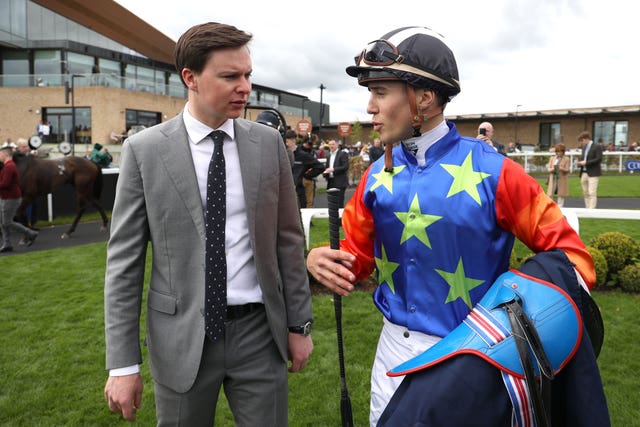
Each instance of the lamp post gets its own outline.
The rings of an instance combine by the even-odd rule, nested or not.
[[[518,145],[518,117],[519,107],[523,106],[520,104],[519,103],[516,107],[515,118],[515,140],[516,148]]]
[[[320,92],[320,104],[319,119],[318,138],[322,141],[321,133],[323,120],[324,111],[323,98],[323,92],[326,88],[323,84],[323,83],[319,86]]]
[[[76,121],[75,98],[75,89],[74,91],[75,86],[74,82],[76,77],[85,77],[82,75],[76,74],[72,74],[71,77],[71,90],[70,88],[71,96],[72,122],[72,135],[71,139],[72,151],[72,156],[75,156],[76,130]]]
[[[303,97],[305,98],[302,98],[302,117],[304,120],[305,116],[305,103],[310,100],[309,99],[308,97]]]

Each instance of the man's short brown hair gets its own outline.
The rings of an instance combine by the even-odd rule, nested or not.
[[[584,131],[580,133],[577,139],[579,140],[577,141],[586,140],[591,140],[591,136],[589,132],[585,131]]]
[[[200,74],[203,70],[212,53],[217,50],[228,48],[237,48],[245,45],[251,40],[252,35],[233,26],[214,22],[210,22],[193,26],[180,37],[175,46],[174,55],[176,69],[181,75],[183,68],[188,68],[196,74]]]
[[[294,130],[290,129],[288,130],[287,130],[285,135],[285,139],[297,139],[297,132]]]

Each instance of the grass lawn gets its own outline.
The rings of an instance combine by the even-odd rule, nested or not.
[[[107,373],[104,369],[103,291],[106,242],[83,246],[7,256],[0,258],[0,387],[0,426],[120,426],[131,425],[109,411],[102,395]],[[606,331],[605,342],[599,361],[613,426],[640,426],[640,357],[640,329],[637,325],[640,314],[640,296],[608,291],[593,293],[603,313]],[[290,374],[290,426],[340,426],[340,389],[333,303],[330,295],[320,294],[313,297],[315,322],[313,336],[315,348],[307,369],[301,373]],[[353,406],[355,426],[368,426],[369,374],[381,325],[381,316],[374,307],[369,292],[356,292],[343,300],[343,322],[347,381]],[[584,242],[602,231],[620,231],[640,240],[640,227],[632,221],[580,220],[580,230]],[[142,408],[138,413],[138,426],[155,426],[152,383],[146,361],[142,367],[145,389]],[[620,179],[608,190],[605,177],[601,180],[601,195],[624,193],[626,197],[639,192],[636,177],[624,176],[624,182],[634,188],[619,192]],[[326,221],[314,220],[312,243],[317,244],[329,240]],[[221,398],[216,426],[233,426],[227,404]]]

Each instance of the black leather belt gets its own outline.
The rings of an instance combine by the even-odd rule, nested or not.
[[[226,316],[227,320],[235,320],[243,317],[250,313],[259,309],[265,306],[261,303],[249,303],[242,305],[235,305],[227,306],[226,312]]]

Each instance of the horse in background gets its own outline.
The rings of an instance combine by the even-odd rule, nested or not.
[[[100,197],[103,185],[103,176],[101,168],[93,162],[85,158],[73,156],[56,159],[42,159],[35,156],[16,153],[14,158],[20,178],[20,185],[22,193],[22,203],[18,210],[19,214],[24,214],[27,207],[39,196],[51,193],[68,184],[75,188],[77,205],[75,218],[70,227],[61,237],[68,238],[75,231],[77,224],[84,213],[89,203],[98,210],[102,218],[101,231],[105,231],[108,223],[108,218],[100,202]]]

